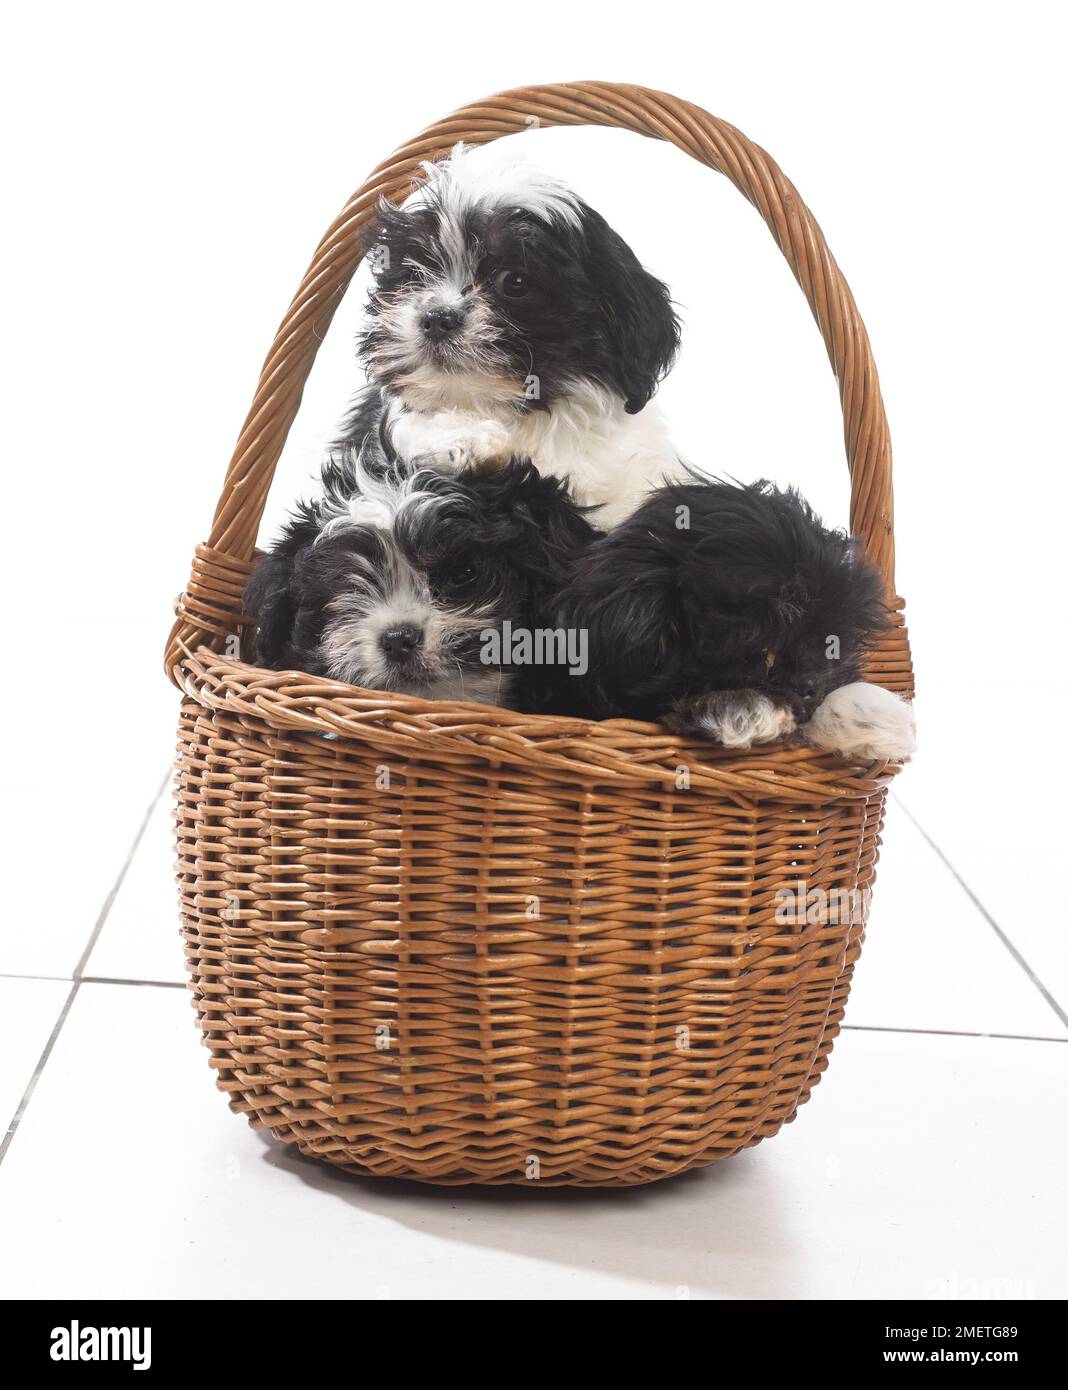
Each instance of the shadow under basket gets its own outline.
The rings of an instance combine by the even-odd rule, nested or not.
[[[651,1182],[728,1156],[777,1132],[817,1084],[840,1026],[873,883],[887,785],[896,765],[858,763],[789,743],[728,752],[644,723],[536,717],[484,706],[376,693],[301,674],[260,670],[232,657],[266,494],[320,339],[361,257],[377,198],[404,198],[422,160],[538,126],[604,124],[667,140],[729,178],[762,214],[810,302],[840,385],[851,486],[851,526],[884,576],[894,623],[868,661],[867,678],[911,696],[909,644],[893,582],[893,509],[889,434],[867,336],[846,284],[805,204],[769,156],[730,126],[682,100],[640,87],[585,83],[517,89],[472,105],[426,130],[373,173],[327,233],[275,340],[229,470],[208,542],[199,547],[167,649],[166,670],[183,692],[177,770],[177,869],[186,952],[200,1027],[232,1109],[304,1152],[352,1172],[433,1182],[619,1186]]]

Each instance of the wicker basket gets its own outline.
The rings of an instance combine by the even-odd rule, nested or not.
[[[183,692],[177,778],[178,880],[188,963],[200,1026],[230,1107],[304,1152],[354,1172],[445,1183],[641,1184],[713,1162],[775,1133],[807,1097],[827,1063],[864,933],[860,914],[833,912],[782,922],[780,890],[866,896],[874,875],[886,787],[896,766],[855,764],[802,747],[775,745],[740,754],[686,741],[651,724],[536,717],[468,703],[434,703],[246,665],[230,657],[265,497],[320,340],[361,256],[362,235],[379,197],[403,197],[421,161],[539,125],[606,125],[669,141],[728,178],[760,212],[810,302],[840,386],[851,487],[851,524],[885,577],[896,624],[868,663],[869,678],[906,695],[913,689],[908,642],[894,588],[890,443],[875,367],[853,298],[811,214],[772,159],[732,127],[672,95],[625,85],[581,83],[513,90],[462,109],[424,132],[374,171],[327,233],[277,334],[230,466],[207,543],[199,547],[166,652],[166,669]]]

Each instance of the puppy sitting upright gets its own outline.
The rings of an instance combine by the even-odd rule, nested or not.
[[[360,340],[360,355],[372,385],[357,398],[333,457],[337,467],[375,447],[406,462],[421,460],[447,470],[517,456],[530,458],[542,473],[568,479],[579,504],[599,506],[594,523],[607,528],[629,514],[642,497],[681,470],[661,419],[649,402],[679,350],[679,327],[666,286],[646,271],[616,232],[565,185],[502,148],[472,151],[458,145],[449,160],[426,166],[426,182],[402,208],[384,203],[368,258],[376,277],[367,309],[370,324]]]

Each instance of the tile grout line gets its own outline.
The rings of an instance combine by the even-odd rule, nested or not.
[[[146,987],[185,990],[189,988],[188,982],[180,981],[174,981],[91,976],[83,976],[81,980],[82,984],[100,984],[116,986]]]
[[[39,1059],[23,1093],[0,1144],[0,1164],[2,1164],[18,1127],[31,1099],[39,1079],[50,1056],[56,1041],[65,1022],[79,987],[79,981],[75,980],[72,985]]]
[[[35,981],[71,983],[73,975],[54,976],[20,972],[10,972],[0,971],[0,979],[22,980]]]
[[[891,1025],[863,1025],[842,1023],[841,1031],[871,1031],[883,1033],[1006,1040],[1036,1041],[1068,1044],[1068,1037],[1036,1034],[1021,1034],[972,1030],[907,1027]],[[117,986],[174,989],[189,989],[187,982],[83,975],[78,983]],[[71,977],[61,976],[41,976],[0,972],[0,979],[67,983]]]
[[[139,979],[128,977],[106,977],[81,975],[81,982],[123,985],[137,985],[172,988],[187,988],[187,982],[149,979]],[[40,982],[48,982],[71,983],[74,978],[73,974],[60,976],[0,971],[0,980],[22,980]]]
[[[96,944],[112,906],[125,878],[126,874],[139,847],[150,819],[171,778],[171,769],[168,770],[148,805],[120,871],[103,905],[89,938],[74,969],[73,978],[76,983],[80,981],[89,958]]]
[[[1068,1015],[1037,975],[1026,960],[940,847],[896,793],[892,797],[950,873],[1009,953],[1049,1005],[1064,1026],[1068,1029]]]
[[[73,971],[70,990],[0,1144],[0,1165],[4,1160],[18,1127],[29,1105],[38,1082],[48,1061],[83,980],[84,969],[143,837],[150,818],[167,786],[172,772],[168,769],[156,792],[151,798],[120,870],[103,904],[86,946]]]
[[[905,1028],[893,1026],[842,1024],[842,1031],[869,1031],[882,1033],[1004,1040],[1038,1041],[1068,1046],[1068,1037],[1059,1037],[1044,1035],[1036,1035],[925,1028]]]

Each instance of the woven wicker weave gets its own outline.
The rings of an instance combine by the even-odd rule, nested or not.
[[[669,141],[730,179],[763,216],[809,301],[840,385],[851,486],[851,523],[894,594],[890,443],[874,362],[850,292],[805,204],[771,159],[732,127],[676,97],[632,86],[581,83],[513,90],[465,108],[427,130],[374,171],[325,236],[271,349],[205,545],[199,546],[166,653],[166,669],[183,691],[177,781],[178,878],[187,955],[200,1024],[230,1106],[303,1151],[358,1173],[458,1182],[624,1185],[647,1182],[722,1158],[777,1132],[818,1081],[839,1026],[864,929],[857,913],[829,913],[830,922],[777,922],[780,889],[862,893],[872,884],[887,782],[896,770],[779,744],[740,754],[685,741],[652,725],[537,717],[481,706],[379,694],[304,675],[258,670],[222,654],[235,631],[268,487],[320,339],[361,255],[361,234],[380,195],[403,197],[420,162],[443,155],[458,139],[477,144],[537,125],[610,125]],[[869,678],[908,694],[913,680],[900,600],[891,599],[897,623],[869,662]]]

